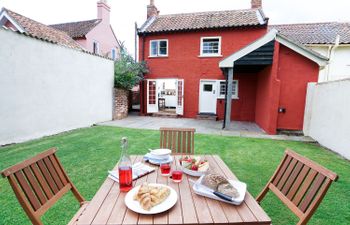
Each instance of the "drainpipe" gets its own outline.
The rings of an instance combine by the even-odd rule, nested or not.
[[[134,54],[135,60],[136,63],[138,61],[137,54],[137,48],[138,50],[137,45],[137,39],[138,33],[137,22],[135,22],[135,41],[134,45],[136,46],[134,46],[135,50],[134,52],[135,56]]]
[[[336,48],[338,48],[340,43],[340,36],[338,33],[335,40],[335,44],[330,46],[329,49],[328,56],[330,64],[329,62],[326,75],[326,81],[329,81],[330,72],[331,66],[331,62],[335,53]]]
[[[145,88],[145,83],[143,79],[141,82],[142,82],[142,89],[140,89],[140,93],[142,90],[142,96],[140,103],[143,106],[142,109],[140,107],[140,113],[143,115],[147,113],[147,111],[145,109],[147,102],[145,103],[144,99],[145,89],[146,88],[147,91],[147,83],[146,86]],[[142,56],[141,54],[142,58],[142,61],[146,60],[145,59],[145,38],[146,36],[143,32],[142,37]],[[146,94],[147,96],[147,93]]]

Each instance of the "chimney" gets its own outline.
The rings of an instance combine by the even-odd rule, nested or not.
[[[159,12],[157,8],[154,3],[154,0],[150,0],[150,4],[147,7],[147,20],[149,17],[156,16],[160,13]]]
[[[258,8],[262,8],[262,0],[251,0],[251,8],[254,9]]]
[[[110,7],[107,3],[107,0],[101,0],[97,2],[97,18],[102,20],[103,24],[104,23],[110,24]]]

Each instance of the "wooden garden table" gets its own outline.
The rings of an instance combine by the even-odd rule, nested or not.
[[[244,202],[239,206],[232,205],[197,195],[193,192],[188,178],[194,179],[184,174],[182,182],[177,184],[173,182],[169,179],[160,175],[160,171],[158,168],[156,171],[135,181],[134,186],[140,185],[144,182],[166,184],[175,189],[179,196],[178,201],[174,207],[164,213],[153,215],[140,215],[128,209],[124,203],[124,198],[126,193],[119,191],[119,184],[111,179],[107,178],[92,200],[80,216],[75,224],[80,225],[89,225],[94,224],[102,225],[107,224],[111,225],[132,224],[211,224],[271,224],[271,220],[260,206],[251,195],[247,192]],[[209,161],[211,172],[222,174],[228,178],[233,179],[237,179],[220,157],[216,155],[207,155],[203,157]],[[143,156],[139,155],[131,156],[133,163],[142,161]],[[178,167],[178,160],[174,160],[173,167]]]

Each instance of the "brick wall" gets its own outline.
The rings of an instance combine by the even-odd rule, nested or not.
[[[128,113],[129,105],[128,106],[129,98],[129,91],[127,90],[115,88],[114,91],[114,106],[113,119],[115,120],[119,120],[127,117]]]

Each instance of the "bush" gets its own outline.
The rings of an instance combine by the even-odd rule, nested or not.
[[[148,73],[146,62],[135,62],[135,61],[125,48],[126,47],[121,47],[121,53],[120,57],[115,63],[114,75],[115,79],[114,84],[115,88],[119,88],[129,90],[133,88],[134,86],[138,85],[141,80],[143,79],[143,75],[144,73]]]

